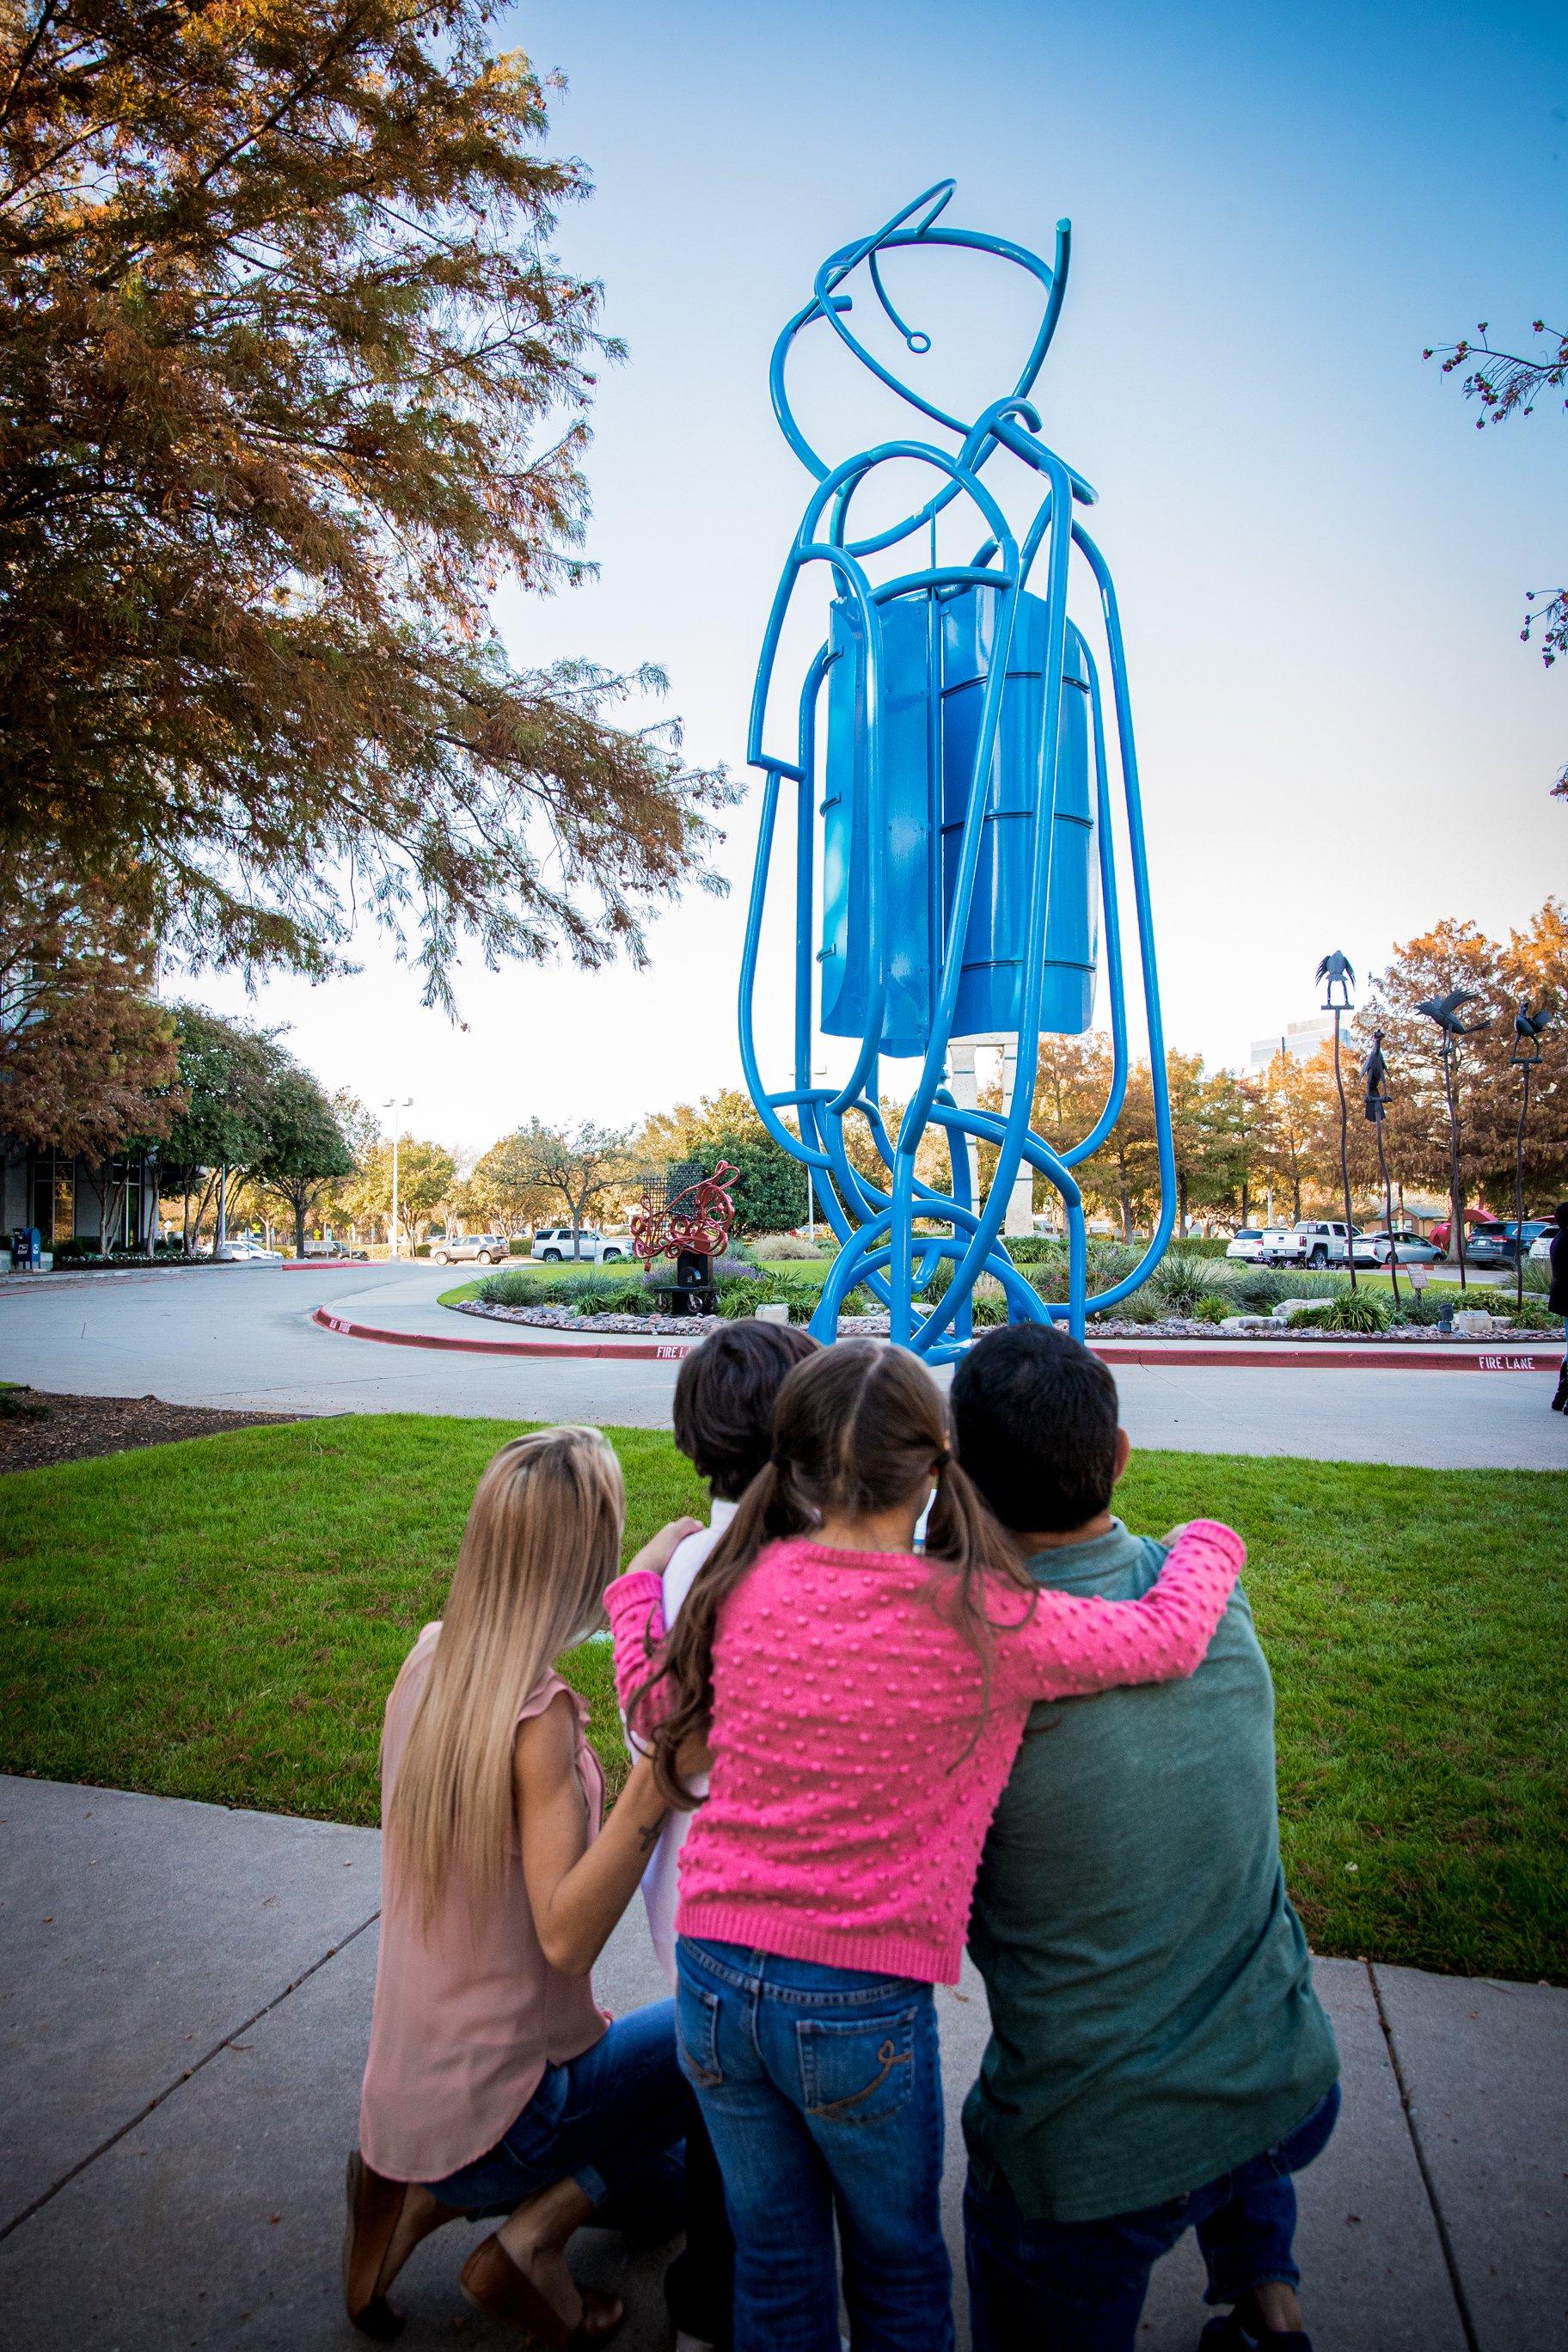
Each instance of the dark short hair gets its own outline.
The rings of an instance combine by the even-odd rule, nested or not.
[[[1013,1531],[1066,1533],[1082,1526],[1108,1509],[1115,1484],[1119,1409],[1116,1383],[1109,1369],[1082,1344],[1044,1324],[1027,1323],[992,1330],[963,1357],[952,1378],[951,1403],[960,1460],[997,1517]]]
[[[819,1347],[803,1328],[745,1318],[712,1331],[682,1362],[675,1391],[673,1418],[675,1441],[721,1500],[737,1500],[770,1457],[774,1403],[788,1371]]]

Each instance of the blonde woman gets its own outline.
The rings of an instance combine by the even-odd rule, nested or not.
[[[596,1430],[559,1427],[509,1442],[486,1468],[468,1521],[443,1622],[426,1627],[402,1667],[386,1706],[382,1749],[384,1889],[378,1969],[358,2149],[350,2158],[343,2283],[349,2317],[363,2334],[388,2340],[404,2324],[385,2298],[396,2273],[423,2237],[456,2216],[507,2216],[467,2260],[461,2284],[469,2302],[559,2347],[597,2345],[620,2323],[621,2305],[576,2288],[563,2255],[572,2231],[588,2221],[664,2234],[679,2225],[679,2150],[689,2109],[675,2052],[672,2002],[657,2003],[612,2024],[595,2006],[588,1972],[635,1891],[668,1811],[647,1760],[639,1760],[601,1831],[603,1779],[584,1732],[587,1708],[554,1670],[554,1660],[600,1622],[602,1591],[618,1568],[625,1495],[616,1456]],[[657,1570],[693,1521],[668,1528],[638,1559]]]

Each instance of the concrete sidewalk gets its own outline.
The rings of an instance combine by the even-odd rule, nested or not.
[[[379,1841],[375,1832],[86,1788],[0,1778],[0,2344],[9,2352],[165,2352],[165,2347],[302,2352],[352,2345],[338,2286],[342,2162],[353,2137],[374,1970]],[[1300,2183],[1303,2288],[1318,2352],[1542,2352],[1568,2343],[1568,1991],[1442,1978],[1352,1961],[1321,1961],[1317,1976],[1342,2042],[1347,2103],[1335,2141]],[[409,2352],[461,2335],[475,2348],[511,2342],[459,2302],[456,2275],[473,2236],[460,2224],[422,2248],[399,2284]],[[656,2263],[601,2233],[584,2232],[574,2254],[578,2272],[628,2295],[625,2352],[668,2352]],[[955,2116],[986,2039],[984,1991],[973,1978],[939,1995],[949,2101],[948,2216],[955,2256],[962,2153]],[[1190,2241],[1159,2269],[1139,2342],[1152,2352],[1191,2352],[1203,2319],[1200,2269]],[[621,2011],[663,1994],[636,1906],[595,1972],[605,2005]]]

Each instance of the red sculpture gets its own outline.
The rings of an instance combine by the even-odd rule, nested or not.
[[[737,1172],[731,1164],[721,1160],[712,1173],[670,1193],[668,1180],[654,1179],[645,1183],[642,1199],[630,1222],[633,1249],[647,1267],[660,1255],[696,1255],[710,1259],[722,1255],[730,1241],[734,1208],[723,1181]]]

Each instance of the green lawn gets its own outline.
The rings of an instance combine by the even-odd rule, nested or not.
[[[1568,1981],[1568,1746],[1563,1728],[1563,1528],[1568,1519],[1568,1474],[1438,1472],[1152,1453],[1137,1458],[1121,1496],[1129,1520],[1153,1530],[1202,1512],[1231,1518],[1249,1540],[1248,1590],[1279,1684],[1280,1790],[1289,1880],[1318,1948],[1458,1970]],[[351,1821],[374,1820],[380,1707],[400,1659],[419,1625],[438,1613],[469,1496],[505,1426],[491,1421],[387,1415],[303,1422],[15,1475],[0,1481],[0,1769]],[[676,1511],[700,1507],[700,1491],[665,1432],[615,1429],[630,1495],[629,1550]],[[568,1669],[593,1703],[595,1738],[614,1766],[622,1755],[603,1646],[588,1645]]]

